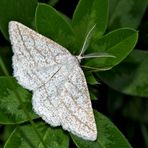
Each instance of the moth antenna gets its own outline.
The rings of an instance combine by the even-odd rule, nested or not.
[[[95,29],[96,25],[96,23],[89,31],[86,36],[84,42],[80,53],[77,57],[79,58],[77,59],[81,59],[81,57],[84,53],[86,50],[88,46],[88,43],[91,37],[92,37],[93,31]]]

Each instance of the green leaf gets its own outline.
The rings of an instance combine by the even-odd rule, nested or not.
[[[11,50],[12,51],[10,46],[3,46],[5,47],[1,46],[0,47],[0,65],[1,67],[1,57],[3,57],[3,62],[4,62],[7,69],[11,74],[12,70],[11,72],[12,69],[12,58],[11,60],[12,57],[11,52],[12,54]],[[1,76],[5,75],[2,69],[0,68],[0,74]]]
[[[4,144],[9,137],[13,131],[16,127],[16,125],[5,125],[5,127],[4,125],[2,129],[3,129],[1,132],[0,136],[0,140],[3,141]]]
[[[57,4],[59,0],[49,0],[48,4],[49,3],[52,7],[53,6]]]
[[[19,86],[14,78],[11,78],[15,87],[17,93],[19,93],[23,102],[23,104],[20,104],[20,103],[16,97],[15,93],[13,92],[13,88],[11,88],[10,82],[10,78],[8,77],[0,77],[0,84],[3,84],[1,85],[0,86],[0,124],[10,124],[21,123],[27,121],[28,121],[28,117],[27,119],[25,112],[24,114],[23,106],[24,106],[26,110],[29,114],[32,119],[39,117],[33,112],[31,102],[31,95],[28,91],[23,88]]]
[[[122,113],[124,116],[125,117],[137,122],[140,124],[148,123],[148,117],[147,119],[148,111],[148,107],[147,109],[148,103],[148,99],[146,98],[142,98],[142,99],[139,97],[135,96],[131,96],[129,100],[125,102],[127,103],[124,106],[124,108],[122,108]]]
[[[94,95],[94,91],[93,93],[89,88],[90,93],[89,91],[91,100],[97,100],[97,97],[95,93]]]
[[[85,72],[85,75],[87,83],[92,84],[90,85],[94,85],[98,84],[98,83],[94,76],[91,72]]]
[[[119,29],[109,33],[103,37],[99,40],[93,43],[93,45],[86,51],[90,53],[95,52],[106,52],[110,54],[115,56],[117,58],[99,58],[101,59],[96,58],[92,59],[88,59],[84,61],[83,60],[82,66],[83,64],[89,67],[102,68],[106,67],[111,68],[116,65],[120,63],[123,59],[127,57],[127,56],[133,49],[137,41],[138,35],[138,34],[135,30],[129,29],[123,28],[125,29]]]
[[[122,27],[128,27],[137,28],[139,25],[148,5],[148,0],[116,0],[109,0],[110,11],[109,28],[111,30],[116,29]]]
[[[72,25],[75,31],[76,37],[76,44],[77,54],[81,52],[80,51],[82,47],[85,40],[85,38],[88,33],[92,27],[96,24],[96,29],[94,34],[93,35],[93,39],[97,39],[101,36],[102,36],[105,31],[107,23],[108,13],[108,1],[106,0],[80,0],[75,11],[73,16]]]
[[[144,97],[148,97],[148,57],[148,51],[134,50],[128,57],[127,59],[122,62],[122,63],[111,70],[106,72],[100,72],[98,75],[104,82],[112,88],[117,90],[121,92],[126,94]]]
[[[98,88],[96,84],[90,84],[92,85],[88,85],[90,96],[91,100],[98,100],[99,94],[101,92],[98,92]],[[97,84],[100,84],[98,81]]]
[[[71,134],[71,136],[76,145],[80,148],[132,148],[126,139],[113,123],[103,115],[96,111],[95,112],[95,116],[98,132],[98,136],[97,140],[93,142],[84,140],[75,136]]]
[[[32,128],[30,124],[28,125],[23,125],[16,128],[7,141],[5,145],[5,148],[44,148],[40,141],[38,137]],[[68,148],[69,146],[69,138],[61,129],[57,128],[52,128],[47,125],[47,124],[40,122],[35,124],[37,129],[39,132],[44,141],[45,145],[49,148]]]
[[[8,22],[13,20],[18,21],[30,27],[31,27],[34,19],[35,11],[37,3],[37,0],[8,0],[10,1],[4,0],[0,0],[0,29],[7,40],[9,38],[8,33]]]
[[[147,146],[148,148],[148,128],[147,130],[146,125],[141,125],[141,129],[144,140],[146,148]]]
[[[116,115],[116,114],[120,114],[122,115],[121,111],[122,113],[123,111],[123,107],[124,109],[123,104],[125,100],[124,96],[125,97],[122,93],[121,93],[113,89],[109,88],[108,88],[106,93],[107,95],[107,104],[106,102],[108,110],[110,116],[111,115],[113,117],[117,116]]]
[[[36,14],[35,21],[36,27],[39,33],[40,33],[48,37],[53,39],[56,42],[70,50],[74,40],[74,36],[73,31],[71,26],[65,18],[64,16],[59,13],[52,7],[48,5],[43,4],[39,4],[36,10]]]

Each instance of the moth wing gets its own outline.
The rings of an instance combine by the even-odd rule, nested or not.
[[[9,23],[9,32],[14,54],[13,57],[13,63],[14,75],[18,81],[21,85],[28,89],[33,90],[33,107],[37,114],[39,114],[45,121],[53,126],[57,126],[61,125],[64,129],[69,131],[85,139],[90,140],[95,140],[97,136],[97,132],[93,113],[89,94],[84,74],[83,73],[76,58],[69,53],[66,49],[49,39],[39,34],[25,26],[17,22],[13,21]]]
[[[43,36],[29,28],[20,23],[13,21],[12,20],[9,24],[9,28],[10,40],[12,45],[13,51],[14,54],[12,59],[14,72],[14,75],[20,84],[26,88],[31,90],[35,90],[36,88],[40,86],[48,80],[54,74],[58,71],[62,62],[67,59],[67,56],[71,56],[71,54],[63,47],[51,40]],[[36,78],[40,78],[40,81]]]
[[[83,138],[87,140],[96,140],[97,135],[97,131],[94,117],[92,108],[89,94],[86,82],[85,77],[82,70],[81,69],[78,64],[73,62],[73,65],[63,65],[59,72],[54,75],[50,81],[35,91],[33,97],[33,107],[36,113],[40,115],[44,121],[45,120],[48,123],[53,126],[57,126],[61,125],[64,129],[69,131],[78,136]],[[67,67],[69,67],[69,70],[67,70]],[[68,75],[66,74],[69,73]]]

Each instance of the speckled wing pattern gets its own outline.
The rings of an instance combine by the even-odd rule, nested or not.
[[[13,21],[9,22],[9,29],[10,39],[14,55],[12,59],[14,72],[14,75],[20,84],[24,87],[32,91],[33,91],[33,95],[32,102],[34,111],[44,120],[48,123],[53,126],[62,126],[63,128],[80,137],[87,140],[95,140],[97,136],[97,131],[94,117],[89,94],[84,74],[79,65],[79,63],[76,57],[70,54],[68,50],[51,40],[41,35],[20,23]]]

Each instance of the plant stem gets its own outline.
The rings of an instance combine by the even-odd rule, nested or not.
[[[5,65],[1,57],[0,58],[0,66],[2,69],[4,73],[10,80],[10,84],[16,96],[16,98],[17,98],[19,103],[22,104],[23,104],[23,102],[20,95],[16,90],[15,92],[15,87],[13,82]],[[40,134],[36,128],[35,125],[34,121],[32,120],[29,114],[26,110],[24,106],[23,105],[23,110],[25,113],[28,119],[31,124],[33,129],[37,135],[41,142],[45,148],[48,148],[44,142]]]

